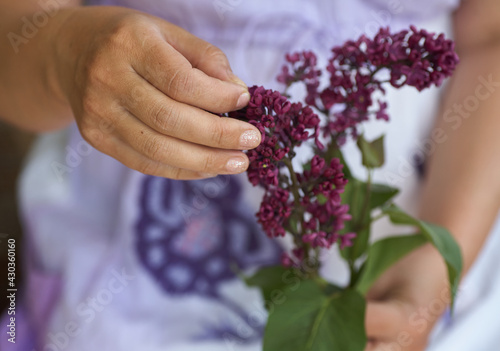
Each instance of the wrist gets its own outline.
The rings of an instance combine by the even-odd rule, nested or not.
[[[45,60],[46,68],[46,81],[48,91],[54,96],[58,103],[67,107],[70,107],[68,93],[71,87],[70,80],[74,77],[71,73],[77,57],[76,48],[79,44],[79,39],[74,27],[74,18],[81,8],[65,8],[60,10],[54,18],[46,36],[46,40],[48,51],[47,60]]]

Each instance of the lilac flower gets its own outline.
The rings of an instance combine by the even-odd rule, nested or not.
[[[305,103],[291,103],[286,94],[256,86],[250,88],[251,99],[247,107],[239,111],[230,112],[227,116],[247,121],[255,126],[262,134],[262,143],[256,148],[246,152],[250,162],[247,174],[250,182],[255,186],[261,186],[266,191],[256,218],[270,238],[286,236],[286,232],[292,234],[296,247],[290,252],[282,255],[281,259],[284,267],[298,267],[317,248],[328,248],[338,244],[341,250],[352,245],[357,233],[347,232],[346,223],[352,219],[349,213],[349,204],[342,203],[342,194],[348,182],[341,161],[328,153],[332,150],[338,150],[349,137],[357,138],[359,124],[372,119],[388,121],[387,104],[381,97],[385,94],[384,85],[389,84],[396,88],[411,86],[420,91],[432,86],[440,86],[445,79],[451,75],[459,61],[454,49],[454,43],[442,35],[437,35],[412,27],[408,30],[392,34],[388,28],[381,28],[372,40],[363,35],[357,41],[347,41],[344,45],[332,48],[332,56],[326,68],[329,79],[327,86],[321,87],[319,78],[323,72],[317,67],[317,57],[313,52],[307,51],[286,54],[286,62],[277,79],[288,88],[294,84],[303,84],[306,89]],[[298,149],[305,145],[314,150],[314,154],[301,172],[295,171],[292,161]],[[320,129],[327,146],[326,150],[320,139]],[[323,114],[325,118],[322,122],[317,113]]]
[[[343,46],[332,48],[333,56],[329,62],[327,69],[330,73],[330,85],[318,93],[318,98],[314,105],[320,105],[328,111],[332,111],[335,106],[343,106],[343,112],[330,112],[331,121],[324,126],[324,135],[334,134],[340,140],[344,140],[345,134],[357,135],[356,127],[360,123],[367,120],[372,114],[378,119],[388,120],[388,116],[385,111],[387,106],[380,102],[377,110],[373,105],[373,94],[377,92],[385,93],[382,87],[384,81],[378,73],[385,70],[390,72],[389,84],[397,88],[409,85],[421,91],[433,85],[440,86],[445,78],[451,75],[459,61],[452,41],[445,39],[443,34],[437,36],[424,30],[419,30],[412,26],[410,31],[402,31],[398,33],[391,34],[388,28],[381,28],[373,40],[363,36],[356,41],[348,41]]]
[[[228,114],[232,117],[248,120],[262,132],[262,142],[260,146],[247,152],[250,162],[248,173],[249,180],[254,185],[261,185],[266,188],[278,185],[279,168],[283,167],[280,161],[285,158],[293,147],[299,147],[304,141],[313,140],[319,147],[323,147],[319,141],[319,118],[309,106],[304,106],[300,103],[292,103],[277,91],[267,90],[262,87],[253,87],[249,89],[251,96],[247,109]]]
[[[307,95],[305,102],[309,105],[315,106],[313,105],[318,95],[319,79],[321,71],[317,69],[317,57],[312,51],[304,51],[291,54],[287,54],[285,57],[287,63],[282,68],[281,74],[277,78],[278,82],[283,83],[288,89],[293,83],[302,82],[306,85]]]

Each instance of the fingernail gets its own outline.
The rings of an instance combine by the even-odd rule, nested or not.
[[[246,170],[247,166],[247,165],[246,161],[242,158],[241,157],[237,157],[229,160],[226,165],[226,170],[231,173],[240,173]]]
[[[247,92],[246,92],[241,95],[240,96],[237,102],[237,109],[240,109],[246,106],[248,103],[250,99],[250,94]]]
[[[241,134],[240,139],[240,148],[244,149],[251,148],[249,149],[254,148],[258,146],[260,144],[261,140],[260,132],[259,132],[255,130],[248,130]]]

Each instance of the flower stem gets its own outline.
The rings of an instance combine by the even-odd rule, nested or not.
[[[291,180],[290,189],[293,195],[294,199],[295,208],[297,217],[299,218],[300,228],[304,228],[303,222],[304,218],[304,212],[301,203],[301,196],[299,191],[300,187],[298,180],[291,161],[289,158],[283,158],[283,162],[289,171]],[[301,247],[304,251],[304,261],[309,263],[310,255],[310,250],[309,245],[305,245],[300,238],[294,235],[294,241],[297,248]],[[317,275],[317,267],[314,272],[310,273],[312,276]],[[318,254],[317,252],[315,258],[319,259],[318,258]],[[305,233],[299,233],[300,237]]]
[[[290,178],[292,182],[290,186],[290,190],[291,190],[294,197],[294,203],[297,208],[300,208],[301,204],[300,202],[299,183],[294,170],[293,167],[291,160],[287,158],[285,158],[282,160],[288,169],[290,174]]]
[[[371,225],[371,216],[368,216],[368,222],[364,222],[368,211],[370,211],[371,185],[372,187],[372,175],[373,171],[371,168],[367,168],[368,173],[366,185],[366,190],[365,197],[361,214],[354,228],[356,233],[358,233],[366,229],[366,227]],[[354,259],[349,259],[348,261],[350,273],[350,281],[349,286],[352,287],[356,284],[359,273],[356,268]]]
[[[372,176],[373,171],[370,167],[367,171],[368,171],[366,191],[365,195],[365,199],[362,212],[361,221],[364,219],[369,209],[369,205],[371,196]],[[366,223],[362,223],[363,227]]]

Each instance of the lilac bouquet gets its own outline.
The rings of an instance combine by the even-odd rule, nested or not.
[[[249,121],[262,132],[262,144],[248,153],[250,164],[247,177],[253,185],[261,187],[266,191],[256,218],[270,238],[290,236],[294,245],[292,250],[283,254],[281,266],[263,268],[247,280],[248,285],[261,288],[269,314],[264,340],[264,351],[286,350],[290,351],[363,350],[366,344],[366,334],[364,329],[365,295],[376,279],[390,266],[414,249],[428,242],[435,246],[447,264],[453,300],[462,268],[460,249],[448,231],[435,225],[413,218],[391,202],[398,190],[389,186],[372,182],[372,172],[384,164],[384,137],[368,142],[360,132],[361,123],[373,119],[388,121],[387,104],[383,99],[385,86],[389,84],[396,88],[411,86],[420,91],[433,85],[438,86],[453,73],[458,61],[453,42],[443,36],[412,28],[392,35],[388,29],[381,29],[372,40],[364,36],[332,49],[333,55],[326,68],[329,79],[329,85],[321,88],[320,77],[325,72],[318,68],[316,54],[309,52],[286,54],[286,63],[277,79],[286,86],[283,93],[259,87],[250,88],[251,99],[248,107],[227,116]],[[350,269],[350,283],[346,286],[336,286],[324,280],[319,273],[321,267],[320,250],[338,248]],[[412,226],[417,229],[414,235],[393,237],[370,243],[370,230],[372,222],[386,216],[395,224]],[[367,174],[367,180],[354,179],[342,154],[342,147],[348,139],[356,139]],[[306,96],[303,103],[289,101],[287,90],[296,83],[305,86]],[[292,161],[300,148],[308,148],[313,151],[310,160],[298,168]]]

